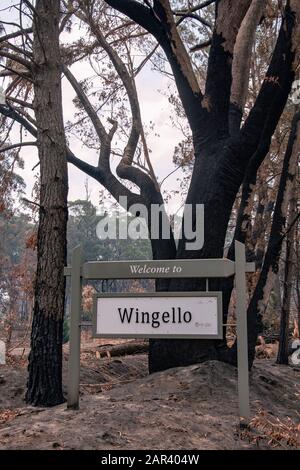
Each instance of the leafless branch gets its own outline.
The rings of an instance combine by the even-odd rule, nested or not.
[[[21,106],[28,108],[33,109],[33,105],[30,103],[24,101],[17,98],[8,96],[7,99],[8,100],[20,105]]]
[[[177,13],[196,12],[210,5],[211,4],[215,3],[218,0],[207,0],[203,2],[198,4],[193,7],[191,7],[184,9],[176,11],[176,13]]]
[[[106,131],[102,123],[93,107],[80,84],[70,70],[69,70],[64,64],[62,68],[65,75],[69,81],[81,102],[86,112],[90,118],[94,126],[98,136],[101,142],[105,144],[108,140],[108,136]]]
[[[17,53],[17,54],[26,56],[27,57],[32,61],[32,54],[29,52],[25,50],[25,48],[21,49],[23,48],[18,47],[15,45],[7,41],[3,44],[2,48],[3,47],[5,47],[12,50]]]
[[[210,40],[205,41],[194,46],[190,48],[190,52],[196,52],[210,46],[212,43],[212,39],[208,39]]]
[[[27,146],[36,146],[37,144],[37,142],[36,141],[32,141],[30,142],[21,142],[14,144],[3,147],[1,148],[0,146],[0,153],[4,152],[17,148],[19,148]]]
[[[175,16],[179,16],[181,17],[176,23],[177,26],[184,20],[189,18],[194,19],[198,21],[205,26],[206,26],[211,30],[213,29],[213,25],[209,22],[203,18],[201,16],[194,13],[188,12],[185,13],[173,12]]]
[[[32,28],[27,28],[25,29],[24,29],[11,33],[4,36],[0,37],[0,43],[7,41],[11,39],[13,39],[22,35],[26,35],[32,33]]]
[[[13,54],[9,52],[1,50],[0,56],[6,57],[7,58],[22,65],[27,69],[30,71],[31,69],[31,63],[22,57],[18,56],[20,55]]]

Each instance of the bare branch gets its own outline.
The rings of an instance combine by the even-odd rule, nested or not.
[[[60,24],[60,28],[59,29],[60,33],[62,33],[65,27],[72,16],[76,10],[74,9],[71,11],[70,11],[67,13],[65,15],[62,19]]]
[[[184,13],[180,12],[174,12],[172,13],[176,16],[180,16],[181,17],[179,21],[176,22],[177,26],[184,20],[189,18],[194,19],[198,21],[205,26],[212,30],[213,28],[212,24],[203,18],[198,15],[194,13],[188,12]]]
[[[229,0],[221,0],[217,3],[216,20],[209,55],[205,93],[205,101],[210,112],[209,116],[211,125],[215,126],[215,133],[221,136],[228,136],[228,118],[232,73],[232,57],[237,34],[243,19],[252,0],[240,0],[238,4],[238,8],[236,8],[236,3]]]
[[[21,79],[26,80],[33,83],[33,81],[30,75],[30,72],[24,72],[24,73],[17,70],[16,69],[0,63],[0,67],[4,69],[4,70],[0,72],[0,77],[5,77],[10,76],[8,77],[16,76],[20,78]]]
[[[0,54],[0,56],[5,57],[24,66],[28,71],[31,71],[31,63],[22,57],[18,56],[20,55],[13,54],[9,52],[5,51],[1,49]]]
[[[151,58],[158,48],[159,46],[159,44],[157,43],[147,56],[146,56],[135,70],[134,72],[134,76],[137,76],[142,69],[145,65]]]
[[[109,30],[105,35],[105,39],[106,39],[113,34],[118,31],[124,28],[128,28],[130,26],[134,25],[135,23],[134,21],[128,20],[129,21],[125,21],[123,24],[116,26],[116,27]]]
[[[170,5],[169,0],[155,0],[155,10],[160,19],[161,23],[164,23],[167,30],[167,36],[168,36],[173,54],[175,54],[180,67],[184,72],[185,77],[188,82],[191,89],[194,93],[199,94],[200,90],[199,85],[196,78],[187,52],[178,32],[173,15]]]
[[[143,141],[145,156],[148,162],[151,178],[146,174],[137,168],[132,168],[132,165],[141,132],[143,128],[141,119],[139,102],[134,79],[129,73],[126,66],[121,59],[116,51],[106,39],[91,16],[85,10],[85,14],[77,13],[78,17],[89,25],[98,42],[105,51],[113,64],[122,82],[127,93],[131,109],[132,119],[132,125],[127,144],[125,147],[121,160],[117,168],[117,174],[121,177],[128,179],[138,185],[140,188],[151,185],[156,184],[156,190],[159,190],[154,172],[147,151],[148,151],[144,136]],[[116,129],[117,122],[113,122],[113,127],[110,133],[113,135]],[[103,158],[100,153],[99,164],[99,169],[103,164]]]
[[[32,104],[27,102],[14,97],[9,96],[8,95],[6,99],[20,105],[21,106],[28,108],[33,109],[33,105]]]
[[[296,68],[299,63],[299,44],[298,40],[300,33],[300,2],[293,0],[287,6],[285,10],[279,34],[270,64],[256,101],[245,123],[240,132],[242,143],[247,142],[247,149],[244,155],[245,159],[250,158],[256,151],[258,146],[262,145],[261,140],[263,135],[265,141],[270,145],[271,138],[275,130],[288,98],[293,83],[295,79]]]
[[[145,29],[155,37],[163,49],[169,61],[185,111],[193,132],[205,132],[206,128],[206,110],[201,105],[202,94],[199,85],[195,76],[191,62],[187,52],[178,32],[169,2],[168,0],[155,0],[154,4],[154,8],[149,8],[134,0],[128,0],[124,1],[116,0],[105,0],[108,4],[126,15]]]
[[[36,120],[31,116],[22,108],[15,108],[17,112],[21,114],[23,116],[32,124],[34,125],[32,126],[38,127],[37,124]]]
[[[40,204],[35,201],[30,200],[26,198],[22,197],[21,200],[26,203],[29,204],[34,205],[40,208],[41,206]]]
[[[37,16],[38,16],[37,12],[35,8],[30,2],[29,0],[23,0],[26,6],[28,6],[29,9]]]
[[[22,142],[10,145],[4,147],[0,147],[0,153],[5,152],[16,148],[20,149],[19,148],[27,146],[37,146],[37,142],[36,141],[33,141],[29,142]]]
[[[32,28],[27,28],[25,29],[24,29],[11,33],[4,36],[0,37],[0,43],[7,41],[11,39],[13,39],[22,35],[26,35],[32,33]]]
[[[122,82],[127,93],[130,104],[132,117],[132,125],[130,135],[123,154],[122,164],[131,165],[132,163],[139,139],[141,130],[141,120],[139,103],[134,80],[129,74],[125,65],[120,58],[117,53],[105,39],[97,25],[96,26],[92,19],[87,20],[90,25],[92,32],[108,55],[122,81]]]
[[[108,143],[108,135],[103,125],[96,112],[91,104],[82,87],[68,68],[63,64],[62,69],[65,75],[69,81],[77,95],[86,112],[90,118],[94,126],[98,136],[102,144],[104,145]]]
[[[35,127],[30,123],[24,117],[20,115],[16,109],[10,105],[0,105],[0,113],[6,117],[7,117],[17,122],[23,126],[25,127],[32,136],[37,137],[37,131]]]
[[[231,128],[231,135],[239,131],[241,119],[247,96],[248,89],[251,58],[251,54],[257,26],[267,4],[267,0],[253,0],[245,16],[238,33],[234,50],[232,70],[231,105],[232,111],[236,109],[238,116],[234,123],[235,130]],[[231,111],[231,118],[233,114]]]
[[[205,48],[211,46],[212,42],[212,39],[208,39],[210,40],[205,41],[194,46],[190,48],[190,52],[196,52]]]
[[[210,5],[211,4],[215,3],[218,0],[207,0],[193,7],[176,11],[176,13],[177,13],[196,12]]]
[[[1,48],[3,48],[4,47],[12,50],[18,54],[18,56],[21,55],[25,55],[23,56],[30,58],[28,59],[32,60],[32,54],[24,49],[21,48],[16,46],[16,45],[9,43],[11,42],[6,41],[2,43]]]

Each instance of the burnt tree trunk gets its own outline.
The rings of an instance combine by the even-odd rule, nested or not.
[[[200,250],[186,250],[186,239],[180,240],[176,256],[177,259],[200,258],[222,258],[227,227],[234,201],[243,177],[242,171],[236,171],[235,160],[238,156],[241,148],[239,143],[233,141],[228,152],[228,140],[223,141],[218,146],[212,145],[196,159],[189,193],[187,199],[187,204],[204,204],[205,209],[204,222],[204,247]],[[156,339],[150,341],[149,354],[149,372],[180,366],[184,366],[194,363],[219,359],[219,342],[214,340],[164,340]],[[169,282],[167,290],[172,291],[198,291],[205,290],[205,279],[174,279]],[[210,290],[220,290],[221,279],[210,279],[209,284]],[[227,178],[225,176],[226,170]]]
[[[66,146],[62,110],[61,79],[59,43],[59,0],[50,0],[46,2],[37,0],[35,9],[33,50],[34,54],[34,109],[38,128],[37,137],[40,166],[40,200],[37,254],[37,272],[35,284],[35,297],[29,361],[29,375],[27,387],[26,401],[34,405],[51,406],[64,402],[62,390],[62,342],[65,286],[64,269],[66,258],[67,197],[68,189]]]
[[[283,294],[281,310],[280,332],[279,341],[279,347],[277,359],[277,364],[288,364],[288,356],[289,334],[290,312],[292,300],[293,279],[294,267],[294,252],[295,230],[295,221],[297,217],[296,178],[297,171],[296,171],[298,162],[295,162],[295,168],[293,178],[293,182],[291,190],[291,197],[289,207],[288,229],[289,231],[287,235],[286,242],[285,264],[284,271],[284,277]]]
[[[297,166],[299,147],[299,130],[300,114],[298,111],[294,116],[293,120],[287,148],[284,158],[272,223],[268,246],[266,251],[262,268],[259,278],[247,310],[248,322],[249,360],[251,367],[254,361],[256,340],[262,326],[262,315],[267,305],[270,293],[273,286],[275,277],[278,275],[279,265],[279,260],[285,235],[284,231],[286,224],[287,208],[289,200]],[[234,362],[233,358],[236,354],[236,341],[232,349],[231,347],[229,362]],[[293,229],[292,225],[289,230]]]
[[[290,312],[291,303],[292,285],[292,277],[293,249],[293,245],[292,241],[289,236],[286,243],[286,250],[284,276],[283,296],[283,300],[281,310],[280,328],[279,341],[279,346],[277,358],[277,364],[288,364],[288,352],[289,334]]]

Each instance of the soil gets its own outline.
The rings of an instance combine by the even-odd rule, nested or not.
[[[0,449],[127,449],[173,449],[207,449],[300,448],[300,370],[292,367],[275,365],[274,359],[257,359],[250,375],[251,410],[254,418],[249,427],[243,429],[239,426],[237,392],[237,370],[232,366],[214,361],[182,368],[175,368],[149,376],[147,372],[147,356],[143,354],[114,358],[100,358],[95,344],[91,343],[82,350],[81,388],[80,407],[79,411],[67,410],[66,403],[49,409],[27,406],[23,400],[26,384],[26,355],[10,357],[8,365],[0,366]],[[65,347],[64,358],[64,384],[66,384],[68,351]]]

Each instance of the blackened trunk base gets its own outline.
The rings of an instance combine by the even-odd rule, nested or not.
[[[156,339],[154,340],[150,340],[149,345],[149,373],[153,373],[175,367],[182,367],[211,360],[217,360],[217,352],[215,348],[215,341],[209,340],[169,339]]]
[[[26,402],[36,406],[54,406],[63,403],[65,400],[63,395],[61,379],[62,373],[62,345],[63,321],[49,317],[51,316],[46,317],[43,311],[37,311],[35,307],[31,339],[31,352],[29,358],[29,376],[27,384]]]

